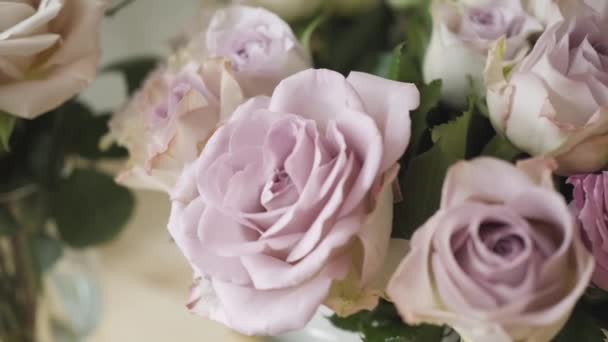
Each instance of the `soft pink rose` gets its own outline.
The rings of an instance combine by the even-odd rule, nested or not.
[[[608,170],[597,174],[578,175],[570,177],[568,181],[574,186],[574,201],[570,204],[583,230],[583,235],[587,244],[595,257],[596,263],[596,268],[593,279],[594,283],[603,289],[608,290]]]
[[[111,135],[118,143],[128,149],[130,158],[125,171],[117,176],[118,182],[133,187],[158,190],[168,192],[174,185],[184,165],[196,159],[205,143],[221,122],[226,119],[244,99],[240,87],[234,78],[229,64],[220,59],[208,59],[200,65],[192,63],[187,65],[178,73],[173,73],[165,68],[161,68],[152,74],[124,110],[114,115],[110,123]]]
[[[265,9],[243,6],[232,6],[218,11],[212,18],[206,33],[206,52],[211,56],[217,56],[225,58],[231,61],[237,78],[248,96],[263,94],[270,95],[278,83],[283,79],[295,73],[312,67],[311,58],[301,45],[288,24],[275,14]]]
[[[0,112],[4,112],[25,118],[33,118],[57,107],[81,91],[95,77],[100,54],[99,43],[99,34],[100,24],[107,2],[102,0],[49,0],[45,1],[35,0],[0,0]]]
[[[195,312],[219,321],[245,334],[276,334],[303,327],[329,295],[334,282],[342,280],[351,272],[364,288],[379,273],[388,249],[392,224],[393,201],[391,184],[396,174],[397,161],[408,146],[410,131],[409,112],[418,106],[419,93],[413,85],[390,81],[367,74],[353,72],[348,78],[330,70],[308,70],[289,77],[279,84],[271,97],[255,97],[239,107],[227,123],[216,131],[197,160],[186,168],[172,194],[172,207],[169,229],[175,241],[193,267],[197,280],[189,307]]]
[[[440,208],[412,237],[411,250],[389,283],[388,292],[403,318],[410,324],[426,323],[452,326],[466,341],[481,342],[515,342],[549,341],[560,331],[589,282],[594,268],[593,259],[586,250],[578,234],[572,217],[563,198],[553,187],[552,172],[556,163],[539,160],[530,160],[519,163],[516,167],[498,159],[482,158],[468,162],[460,162],[449,170],[445,180]]]

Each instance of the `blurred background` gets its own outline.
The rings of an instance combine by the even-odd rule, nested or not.
[[[185,307],[191,275],[191,271],[175,246],[171,243],[166,227],[169,210],[166,195],[150,192],[138,192],[136,210],[127,228],[118,239],[92,252],[91,256],[101,292],[101,316],[99,325],[87,341],[98,342],[130,341],[165,342],[170,340],[179,341],[250,341],[254,340],[235,335],[219,325],[189,314]],[[201,7],[201,0],[137,0],[113,17],[104,19],[102,31],[102,66],[124,58],[140,56],[166,56],[170,50],[170,41],[186,27],[197,25],[195,21]],[[119,108],[124,101],[124,85],[119,75],[102,75],[82,96],[98,110],[108,110]]]

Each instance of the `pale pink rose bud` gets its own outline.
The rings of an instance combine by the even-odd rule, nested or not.
[[[301,45],[288,24],[275,14],[262,8],[256,8],[244,6],[233,6],[217,11],[213,17],[206,32],[206,51],[211,56],[222,57],[231,61],[236,76],[248,97],[263,94],[270,95],[276,86],[282,79],[312,66],[311,58]]]

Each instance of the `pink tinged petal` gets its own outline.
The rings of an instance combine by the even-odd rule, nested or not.
[[[336,175],[335,180],[325,183],[333,186],[325,191],[321,191],[330,194],[316,217],[307,230],[303,238],[293,249],[286,260],[289,263],[294,263],[304,258],[329,234],[331,234],[330,230],[335,228],[331,226],[337,218],[336,215],[342,203],[344,202],[347,183],[353,173],[356,172],[355,168],[354,157],[349,156],[344,167],[336,166],[330,177]],[[353,216],[359,216],[357,212]],[[360,225],[355,229],[358,230]]]
[[[409,250],[409,241],[401,239],[391,239],[386,248],[384,261],[380,269],[377,269],[373,279],[368,283],[363,283],[359,271],[360,267],[357,265],[353,265],[348,276],[343,280],[334,282],[329,298],[325,301],[325,305],[330,308],[338,315],[342,317],[346,317],[363,310],[373,310],[378,304],[380,298],[388,299],[386,292],[387,285],[391,277]],[[363,253],[362,247],[360,251],[355,251],[354,253]],[[358,260],[356,256],[353,261]]]
[[[544,82],[532,73],[525,74],[516,72],[511,79],[513,90],[511,111],[506,123],[506,135],[516,146],[533,155],[543,155],[553,151],[560,147],[567,137],[568,132],[558,125],[561,121],[556,116],[555,106]]]
[[[382,137],[374,121],[369,116],[353,111],[349,111],[349,118],[342,118],[337,121],[337,129],[344,137],[346,144],[350,150],[354,151],[358,159],[362,163],[361,169],[357,178],[352,186],[348,195],[341,209],[341,214],[347,214],[356,208],[370,191],[375,181],[381,173],[381,167],[383,151]]]
[[[557,168],[558,166],[555,160],[551,159],[543,158],[533,158],[517,162],[517,168],[523,171],[527,174],[529,178],[535,181],[539,186],[552,190],[556,188],[553,181],[553,173]]]
[[[25,18],[11,27],[7,28],[0,33],[0,41],[9,39],[14,37],[30,35],[39,30],[46,27],[51,20],[55,19],[65,6],[60,0],[51,0],[45,2],[44,5],[38,7],[37,12],[32,13],[28,10],[31,15]],[[8,9],[4,8],[5,12]],[[23,11],[21,15],[25,14]],[[12,9],[14,12],[15,8]]]
[[[22,57],[20,58],[30,57],[51,47],[61,39],[60,35],[48,33],[50,34],[42,34],[30,37],[21,38],[2,41],[0,39],[0,55],[4,57]]]
[[[387,288],[387,292],[390,298],[395,304],[402,318],[409,324],[419,324],[425,322],[436,322],[441,324],[442,322],[436,319],[431,318],[432,312],[439,312],[442,304],[438,300],[434,293],[435,289],[435,278],[431,267],[432,241],[438,219],[437,215],[429,220],[425,225],[416,231],[412,238],[410,245],[410,252],[399,266],[390,281]]]
[[[246,234],[241,226],[221,215],[215,210],[206,206],[202,199],[199,198],[185,206],[178,202],[173,202],[169,225],[169,231],[180,249],[195,270],[202,274],[238,284],[250,284],[250,278],[238,258],[228,258],[219,256],[207,247],[203,239],[209,240],[213,238],[218,239],[222,237],[236,240],[240,239],[246,241],[246,236],[238,233]],[[209,234],[203,234],[209,229],[217,229],[214,233],[218,235],[209,237]]]
[[[361,281],[364,286],[373,281],[377,278],[377,274],[385,265],[385,259],[387,252],[387,247],[391,239],[393,216],[393,196],[392,185],[397,176],[399,168],[398,164],[394,164],[386,173],[383,177],[380,192],[373,206],[373,210],[366,216],[363,224],[357,235],[358,240],[361,243],[363,255],[361,269]]]
[[[495,159],[487,158],[481,158],[468,162],[460,162],[451,168],[446,178],[443,189],[442,196],[441,207],[446,208],[454,206],[469,200],[493,202],[502,202],[515,197],[521,192],[529,187],[534,186],[532,181],[525,173],[514,168],[509,163]],[[502,181],[496,182],[497,178]]]
[[[186,305],[190,312],[197,315],[208,318],[226,325],[227,324],[225,313],[212,285],[211,280],[201,276],[195,278],[191,287],[189,299],[187,305]]]
[[[2,2],[0,5],[0,32],[4,31],[17,24],[21,22],[34,14],[35,14],[35,9],[30,5],[25,3],[13,2]]]
[[[380,171],[384,172],[395,163],[404,153],[409,143],[411,130],[410,112],[418,108],[420,100],[420,94],[416,86],[412,84],[392,81],[365,73],[353,72],[348,76],[347,81],[353,86],[361,98],[366,108],[366,113],[372,117],[381,131],[383,138],[383,158]]]
[[[329,293],[333,280],[345,277],[348,270],[349,258],[344,256],[336,258],[330,262],[315,276],[307,281],[301,282],[292,287],[285,287],[272,290],[237,286],[232,284],[214,280],[213,286],[225,312],[228,326],[246,335],[275,335],[303,328],[310,320]]]
[[[309,69],[288,77],[277,86],[273,94],[269,109],[272,111],[297,114],[306,119],[313,119],[321,131],[325,130],[329,121],[342,117],[345,109],[349,108],[356,111],[363,112],[365,107],[356,91],[340,73],[323,69],[319,70]]]
[[[268,255],[253,255],[240,258],[251,276],[255,288],[265,290],[279,289],[287,287],[297,286],[309,279],[322,270],[325,265],[338,254],[342,252],[342,250],[351,240],[360,224],[360,217],[355,217],[351,218],[345,218],[335,223],[332,229],[326,237],[319,243],[317,247],[304,258],[295,264],[292,264]],[[350,261],[344,266],[346,268],[344,275],[348,272]]]
[[[298,193],[302,192],[310,176],[314,166],[313,162],[315,157],[315,141],[318,134],[315,129],[314,122],[307,121],[304,127],[298,131],[296,138],[296,142],[291,154],[286,158],[284,165],[286,171],[289,175],[293,184],[297,187]]]

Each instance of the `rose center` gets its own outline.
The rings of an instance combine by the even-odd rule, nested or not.
[[[267,48],[267,44],[265,43],[263,39],[255,39],[250,41],[245,42],[238,47],[234,53],[232,58],[235,64],[236,71],[244,69],[247,64],[251,63],[251,60],[257,56],[264,55]]]
[[[469,13],[469,17],[472,22],[479,25],[484,26],[493,25],[495,21],[495,16],[493,12],[480,9],[472,9]]]
[[[480,232],[481,239],[487,248],[496,255],[506,259],[511,260],[518,256],[525,248],[525,242],[523,238],[514,232],[507,226],[497,223],[490,223],[482,225]]]
[[[288,206],[296,202],[299,196],[299,195],[289,175],[283,168],[279,169],[275,169],[272,176],[263,188],[261,195],[261,205],[267,210],[274,210]]]

